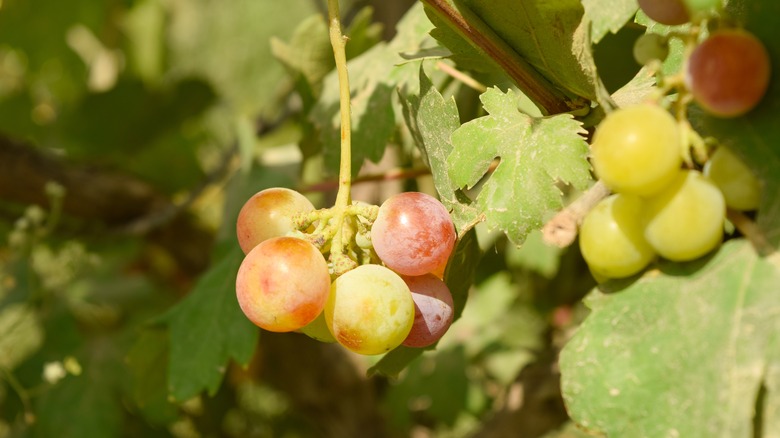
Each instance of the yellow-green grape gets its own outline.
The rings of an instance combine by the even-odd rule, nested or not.
[[[343,274],[332,283],[329,297],[325,307],[325,315],[327,326],[337,341],[346,348],[357,353],[368,355],[380,354],[392,350],[402,343],[411,330],[415,316],[415,307],[410,289],[400,276],[386,267],[368,264],[360,266]]]
[[[324,312],[322,312],[315,320],[298,330],[311,338],[321,342],[330,343],[336,342],[336,340],[330,332],[325,319]]]
[[[599,124],[594,135],[591,149],[593,166],[597,175],[609,189],[615,192],[645,196],[651,195],[658,192],[671,182],[679,172],[682,161],[681,154],[681,138],[676,120],[665,109],[653,104],[642,104],[617,110],[611,113]]]
[[[704,167],[704,175],[714,182],[723,193],[726,205],[734,210],[747,211],[757,209],[760,203],[761,185],[759,181],[747,166],[726,148],[720,146],[712,155]]]
[[[686,170],[681,173],[669,186],[660,193],[645,200],[645,237],[658,254],[672,261],[686,261],[695,259],[706,254],[717,247],[722,240],[726,206],[723,195],[716,185],[698,171]]]
[[[644,237],[641,219],[642,206],[640,198],[631,195],[615,194],[600,201],[584,218],[580,229],[579,244],[583,256],[595,277],[618,278],[626,277],[637,273],[646,267],[656,254]]]

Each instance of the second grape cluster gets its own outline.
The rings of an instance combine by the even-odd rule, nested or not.
[[[298,192],[283,188],[270,188],[257,193],[245,203],[237,218],[237,237],[245,256],[237,274],[236,289],[239,304],[246,317],[263,329],[275,332],[299,331],[319,341],[339,343],[351,351],[368,355],[385,353],[402,344],[411,347],[425,347],[437,342],[449,328],[454,316],[452,295],[442,279],[445,267],[456,243],[455,228],[446,208],[432,196],[417,192],[401,193],[389,198],[379,207],[354,202],[344,210],[332,209],[316,210],[309,200]]]

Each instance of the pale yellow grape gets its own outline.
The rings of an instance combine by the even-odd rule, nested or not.
[[[665,109],[653,104],[642,104],[616,110],[608,115],[596,128],[591,148],[591,159],[596,173],[606,186],[615,192],[645,196],[654,194],[661,190],[680,172],[681,160],[681,143],[680,134],[676,120]]]
[[[654,259],[655,253],[644,237],[641,219],[642,204],[639,198],[631,195],[615,194],[604,199],[591,210],[583,220],[580,230],[579,241],[581,252],[589,267],[596,277],[615,278],[625,277],[638,273]]]
[[[392,350],[402,343],[411,330],[415,316],[415,307],[410,289],[399,275],[387,268],[379,265],[361,265],[337,278],[332,284],[329,297],[325,307],[325,318],[329,329],[337,341],[346,348],[357,353],[368,355],[380,354]]]
[[[704,174],[714,182],[723,193],[726,205],[734,210],[747,211],[757,209],[760,203],[761,185],[759,181],[749,168],[738,158],[726,148],[720,146],[712,155],[704,167]]]
[[[658,254],[672,261],[686,261],[695,259],[704,255],[716,248],[722,241],[726,207],[723,195],[716,185],[698,171],[685,170],[669,186],[660,193],[645,200],[645,237]]]

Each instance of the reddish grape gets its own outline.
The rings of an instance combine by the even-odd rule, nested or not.
[[[246,317],[260,327],[269,331],[286,332],[299,329],[310,323],[323,311],[330,289],[330,276],[327,263],[318,249],[309,242],[293,237],[278,237],[264,241],[251,250],[246,256],[239,269],[236,281],[236,291],[239,304]]]
[[[646,15],[653,20],[659,23],[669,25],[679,25],[687,23],[690,18],[687,8],[682,0],[638,0],[639,6]]]
[[[446,284],[441,280],[432,274],[428,274],[421,276],[402,276],[412,294],[415,306],[415,314],[413,326],[402,345],[413,347],[425,347],[431,345],[440,339],[447,331],[452,323],[454,315],[453,298]]]
[[[261,191],[252,196],[244,205],[238,214],[236,231],[239,244],[245,254],[262,241],[275,237],[283,236],[295,229],[292,220],[292,216],[298,213],[306,213],[315,209],[312,203],[304,196],[298,192],[285,188],[270,188]]]
[[[693,50],[687,64],[685,81],[697,103],[711,114],[723,117],[734,117],[746,113],[757,105],[766,92],[770,77],[770,65],[768,53],[761,41],[747,31],[739,29],[727,29],[714,32]]]
[[[434,197],[420,192],[405,192],[390,197],[381,205],[377,218],[372,227],[371,237],[374,248],[380,259],[391,269],[403,275],[422,275],[433,271],[445,264],[455,246],[456,234],[452,220],[446,208]]]

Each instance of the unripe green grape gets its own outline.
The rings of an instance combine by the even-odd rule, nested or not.
[[[344,347],[359,354],[372,355],[384,353],[398,347],[409,334],[415,319],[415,306],[410,289],[399,275],[387,268],[379,265],[362,265],[343,274],[333,281],[325,308],[325,316],[328,327],[336,340]]]
[[[330,332],[326,322],[324,312],[321,312],[320,315],[311,322],[299,330],[300,332],[317,341],[328,343],[333,343],[337,341]]]
[[[689,261],[704,255],[717,247],[722,241],[726,207],[723,195],[714,183],[697,171],[685,170],[666,188],[658,194],[645,200],[645,237],[658,254],[667,259],[674,261]]]
[[[642,206],[640,198],[631,195],[615,194],[600,201],[584,218],[579,233],[579,245],[584,258],[595,277],[618,278],[626,277],[638,273],[648,265],[656,254],[645,238],[641,220]]]
[[[722,192],[727,206],[735,210],[746,211],[758,209],[760,203],[761,185],[759,181],[748,167],[725,147],[719,147],[711,156],[703,168],[704,175],[714,182]]]
[[[640,36],[636,41],[633,47],[633,55],[636,61],[641,65],[645,65],[655,61],[662,61],[666,59],[669,53],[669,47],[667,38],[661,35],[654,33],[648,33]]]
[[[658,192],[680,172],[681,160],[681,139],[677,122],[665,109],[653,104],[641,104],[616,110],[608,115],[596,128],[591,147],[591,158],[596,174],[608,188],[615,192],[645,196]]]

